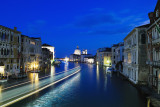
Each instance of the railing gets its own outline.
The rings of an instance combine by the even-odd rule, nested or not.
[[[155,44],[160,43],[160,38],[157,38],[152,40],[152,44]]]
[[[160,67],[160,61],[146,61],[146,64],[149,65],[153,66]]]
[[[126,50],[131,48],[131,45],[128,45],[123,48]]]

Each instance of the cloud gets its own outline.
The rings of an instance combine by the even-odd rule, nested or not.
[[[119,22],[119,19],[118,19],[112,14],[107,13],[109,14],[106,13],[97,13],[99,14],[96,13],[92,13],[84,16],[79,17],[75,22],[75,26],[78,27],[94,27],[99,25],[110,24],[114,24]]]
[[[141,21],[141,25],[145,25],[150,23],[150,22],[149,18],[148,20],[146,20],[142,22]]]

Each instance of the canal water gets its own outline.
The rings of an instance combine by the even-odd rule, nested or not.
[[[105,70],[106,68],[91,64],[80,64],[81,68],[81,71],[77,74],[59,83],[40,92],[27,98],[16,103],[10,106],[13,107],[147,107],[146,102],[147,104],[145,97],[134,87],[127,81],[122,80],[122,78],[120,75],[114,74],[111,76],[110,74],[106,74]],[[76,63],[71,63],[67,64],[61,64],[60,67],[53,67],[51,73],[55,72],[59,72],[61,70],[66,70],[74,67],[78,65],[80,65]]]

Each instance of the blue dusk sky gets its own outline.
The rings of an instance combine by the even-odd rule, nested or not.
[[[18,30],[22,32],[22,34],[33,37],[41,37],[42,43],[46,43],[54,46],[56,53],[56,57],[63,57],[68,56],[73,53],[77,45],[82,49],[88,49],[88,53],[95,54],[97,49],[103,47],[109,47],[119,42],[122,42],[124,38],[134,27],[149,23],[148,13],[153,11],[158,0],[1,0],[1,4],[0,9],[1,10],[0,25],[2,25],[13,29],[15,25]]]

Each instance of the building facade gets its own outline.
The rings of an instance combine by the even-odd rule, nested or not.
[[[77,47],[74,52],[74,54],[71,54],[70,57],[70,61],[76,62],[80,62],[81,60],[81,51],[78,46]]]
[[[112,59],[112,53],[111,48],[99,48],[97,51],[96,58],[96,62],[98,65],[109,66],[107,67],[112,66],[112,62],[111,57]]]
[[[149,25],[145,25],[143,26],[137,27],[135,28],[125,37],[124,42],[124,57],[123,70],[123,74],[127,77],[128,77],[130,81],[131,81],[135,84],[140,83],[138,84],[147,83],[148,77],[148,71],[146,63],[145,63],[147,59],[146,43],[146,39],[147,35],[146,30]]]
[[[116,66],[115,68],[116,64],[116,61],[117,63],[116,58],[116,49],[118,46],[118,44],[114,44],[111,48],[112,52],[112,59],[111,57],[112,63],[112,68],[114,68],[115,70]]]
[[[55,51],[53,50],[56,49],[52,46],[47,44],[43,44],[42,47],[42,62],[41,60],[42,64],[41,62],[42,68],[42,69],[50,66],[51,64],[54,60],[55,54],[54,56]]]
[[[160,43],[159,45],[160,41],[160,33],[157,28],[157,25],[160,25],[160,0],[158,0],[157,4],[154,10],[154,12],[150,12],[148,15],[150,20],[150,25],[147,30],[148,37],[147,41],[148,39],[147,46],[147,60],[146,64],[147,63],[149,67],[148,66],[149,72],[149,76],[148,80],[149,86],[159,93],[160,93]]]
[[[122,64],[124,60],[124,44],[125,43],[121,42],[117,44],[115,44],[111,47],[112,51],[112,68],[114,68],[114,70],[121,71],[122,73],[123,69],[123,64]]]
[[[41,44],[42,46],[41,42],[41,38],[36,38],[30,37],[23,35],[21,37],[21,50],[22,54],[21,63],[21,71],[26,72],[32,71],[34,70],[39,71],[40,69],[41,64],[40,66],[40,64],[42,60],[42,53]]]
[[[15,26],[14,29],[12,29],[2,26],[0,26],[0,75],[9,75],[16,74],[20,73],[20,59],[21,55],[20,57],[21,47],[21,32],[17,31],[17,29]]]

